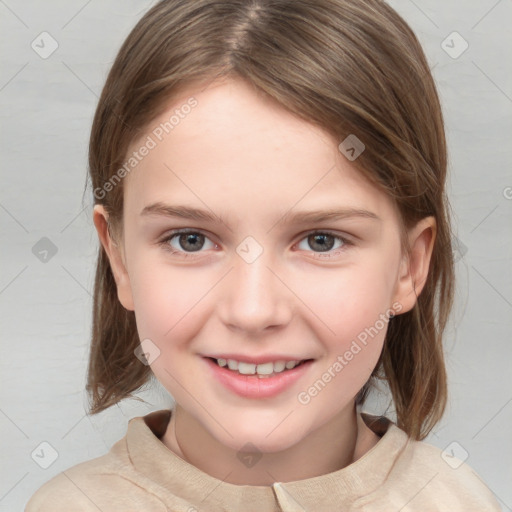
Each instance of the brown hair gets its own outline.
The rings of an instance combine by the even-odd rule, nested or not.
[[[414,439],[423,439],[442,416],[446,402],[446,377],[441,338],[452,306],[454,277],[448,202],[445,193],[447,158],[443,118],[436,88],[422,48],[410,27],[391,7],[381,0],[164,0],[149,10],[133,29],[122,46],[108,75],[94,118],[89,149],[89,166],[96,204],[104,204],[113,230],[122,234],[123,182],[107,189],[105,185],[123,165],[130,145],[154,118],[161,113],[177,93],[196,81],[207,83],[217,77],[240,77],[299,117],[321,127],[341,141],[353,133],[365,144],[365,150],[352,164],[395,201],[405,230],[427,215],[436,217],[437,231],[427,282],[413,309],[390,320],[381,358],[371,377],[386,379],[396,407],[397,424]],[[100,245],[95,282],[92,338],[87,388],[92,401],[91,412],[96,413],[131,395],[147,381],[152,372],[133,355],[139,344],[134,313],[123,308],[117,297],[116,286],[106,253]],[[357,397],[364,402],[372,378]]]

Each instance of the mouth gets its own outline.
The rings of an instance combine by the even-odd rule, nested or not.
[[[209,357],[203,357],[211,376],[225,389],[247,399],[271,399],[287,391],[291,391],[300,381],[305,379],[315,359],[293,360],[279,360],[256,364],[252,363],[242,362],[232,359]]]
[[[271,378],[290,371],[314,360],[313,359],[293,360],[284,360],[284,359],[257,364],[240,361],[233,359],[224,358],[206,357],[206,358],[219,367],[232,372],[233,373],[243,376],[258,378]]]

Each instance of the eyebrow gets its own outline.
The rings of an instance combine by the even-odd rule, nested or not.
[[[313,223],[317,222],[332,221],[358,217],[382,221],[382,219],[374,213],[365,209],[349,208],[343,208],[341,209],[330,209],[296,212],[288,211],[278,222],[293,224]],[[156,202],[143,208],[140,215],[145,216],[155,215],[169,217],[173,217],[192,220],[210,222],[223,222],[222,217],[217,216],[212,211],[181,205],[168,205],[160,202]]]

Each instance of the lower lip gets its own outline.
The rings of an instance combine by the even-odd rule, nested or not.
[[[256,375],[243,375],[231,370],[221,367],[215,362],[208,358],[204,358],[216,378],[227,388],[238,395],[249,398],[266,398],[275,396],[290,387],[307,372],[313,361],[308,361],[290,370],[286,370],[272,377],[265,377],[261,378]]]

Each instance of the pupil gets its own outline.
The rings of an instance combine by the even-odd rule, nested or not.
[[[328,251],[333,248],[334,242],[334,237],[330,235],[326,234],[318,234],[316,235],[312,235],[311,237],[313,240],[313,244],[309,244],[312,246],[312,249],[314,244],[318,244],[318,248],[323,252]],[[331,243],[325,242],[326,238],[331,240]]]
[[[183,249],[188,250],[197,251],[202,247],[200,242],[203,235],[199,234],[185,234],[180,236],[180,245]],[[186,244],[190,244],[189,248]]]

